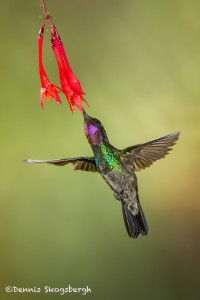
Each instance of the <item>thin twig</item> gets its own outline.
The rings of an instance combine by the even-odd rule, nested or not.
[[[44,12],[42,13],[45,15],[46,19],[48,19],[52,27],[53,26],[55,25],[53,23],[51,17],[48,12],[46,8],[46,5],[44,0],[41,0]]]

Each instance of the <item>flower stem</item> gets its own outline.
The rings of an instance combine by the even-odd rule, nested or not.
[[[44,1],[45,0],[40,0],[42,1],[42,5],[44,10],[44,14],[47,15],[48,13],[47,12],[46,5]]]
[[[52,23],[51,17],[48,12],[46,8],[46,5],[44,0],[41,0],[44,12],[42,13],[46,16],[46,20],[50,20],[49,21],[52,27],[53,25],[54,27],[53,21]]]

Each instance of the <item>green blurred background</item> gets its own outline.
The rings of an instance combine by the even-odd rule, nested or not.
[[[198,299],[199,288],[200,252],[199,154],[200,96],[200,2],[183,0],[101,1],[84,0],[62,1],[45,0],[50,14],[56,17],[55,24],[62,38],[71,66],[81,83],[90,107],[86,112],[100,119],[105,126],[110,142],[120,149],[180,130],[182,134],[180,139],[168,157],[155,163],[152,167],[138,173],[139,195],[150,229],[149,235],[133,240],[128,237],[122,219],[120,203],[115,200],[110,189],[96,173],[74,172],[71,165],[61,168],[45,165],[29,165],[22,162],[26,158],[49,159],[92,155],[91,151],[83,132],[83,119],[79,110],[72,116],[66,101],[62,96],[63,105],[56,105],[53,101],[44,103],[45,111],[41,109],[39,100],[40,82],[38,71],[38,59],[37,38],[42,22],[39,18],[42,12],[39,6],[40,1],[8,0],[1,3],[0,17],[1,25],[0,69],[1,73],[1,98],[0,121],[1,139],[0,240],[1,299],[31,299],[38,298],[59,299],[59,294],[36,294],[4,293],[5,286],[30,287],[64,287],[70,285],[74,287],[88,286],[93,290],[84,297],[95,299]],[[49,32],[45,32],[44,44],[44,66],[51,81],[59,84],[57,66],[50,45]],[[83,296],[79,294],[64,294],[66,298],[78,299]]]

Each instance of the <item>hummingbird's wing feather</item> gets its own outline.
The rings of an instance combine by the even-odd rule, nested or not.
[[[173,146],[178,139],[181,132],[177,132],[172,134],[162,137],[156,139],[145,143],[132,146],[129,147],[121,151],[122,155],[123,153],[124,159],[128,162],[133,165],[135,171],[140,171],[140,170],[150,166],[155,161],[166,156],[165,155],[171,150],[173,150],[169,147]]]
[[[94,157],[78,157],[76,158],[57,159],[53,160],[35,160],[29,159],[25,160],[25,162],[32,163],[42,163],[53,164],[59,166],[63,166],[67,164],[72,163],[74,166],[74,170],[81,170],[86,171],[97,172],[97,170]]]

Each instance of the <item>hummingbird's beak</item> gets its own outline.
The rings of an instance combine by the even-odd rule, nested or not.
[[[83,113],[84,119],[89,119],[89,117],[84,109],[83,108]]]

